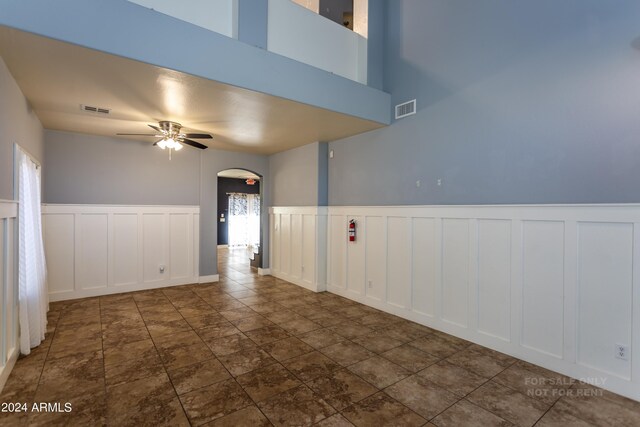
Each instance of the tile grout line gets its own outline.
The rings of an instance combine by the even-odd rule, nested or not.
[[[102,299],[98,298],[99,307],[100,329],[100,334],[102,351],[102,355],[104,382],[104,395],[105,415],[104,413],[105,421],[105,425],[109,426],[109,421],[108,414],[109,416],[108,405],[108,394],[106,376],[106,363],[104,342],[104,338],[102,324]]]
[[[49,354],[51,350],[51,345],[53,345],[53,340],[58,330],[58,323],[62,315],[63,309],[61,309],[56,323],[56,327],[53,332],[51,338],[51,342],[48,347],[45,354],[44,359],[43,357],[42,367],[36,383],[36,387],[34,389],[31,403],[35,403],[35,399],[38,390],[40,386],[40,381],[42,378]],[[29,421],[32,417],[32,413],[30,410],[25,418]],[[20,344],[18,344],[18,350],[20,353]],[[20,357],[21,353],[17,356]],[[48,318],[47,321],[48,324]]]
[[[557,403],[561,400],[562,396],[553,402],[535,422],[533,426],[537,425],[551,409],[555,407]],[[507,384],[498,383],[498,384],[525,396],[544,403],[543,401],[534,397],[527,396],[523,393]],[[492,378],[492,380],[507,369],[512,367],[522,359],[514,358],[517,360],[507,368]],[[521,367],[532,375],[536,375],[536,373],[524,367]],[[558,374],[561,375],[563,374]]]
[[[354,402],[339,412],[344,418],[348,420],[348,418],[343,415],[343,412],[349,408],[356,405],[372,396],[382,392],[394,401],[408,410],[426,420],[426,424],[430,421],[403,403],[392,397],[387,393],[384,390],[389,387],[402,381],[417,373],[412,373],[412,374],[388,385],[382,389],[377,387],[376,385],[372,384],[353,371],[349,370],[350,372],[362,380],[366,383],[374,387],[378,391],[356,402]],[[381,356],[381,354],[375,352],[371,352],[375,354],[373,356],[350,365],[348,366],[352,366],[363,361],[370,359],[373,357],[381,357],[389,362],[406,370],[409,371],[401,366]],[[366,349],[366,348],[359,344],[349,339],[348,340],[352,343],[360,346]],[[393,348],[396,348],[406,344],[406,343],[399,346]],[[348,368],[348,367],[343,368],[348,370]]]
[[[161,363],[164,371],[179,403],[187,420],[192,427],[194,423],[192,423],[175,387],[168,372],[168,370],[160,355],[158,348],[154,339],[150,332],[146,321],[143,316],[137,301],[133,298],[135,304],[139,314],[142,318],[146,329],[152,342],[157,353]],[[161,291],[163,295],[166,299],[166,295]]]
[[[253,403],[254,405],[258,410],[271,425],[273,426],[273,424],[269,418],[267,416],[262,410],[256,401],[251,397],[237,380],[228,370],[226,366],[221,362],[220,362],[224,369],[227,370],[228,374],[234,379],[236,383],[249,398]],[[219,418],[223,418],[225,416],[231,414],[226,414]],[[239,410],[244,409],[252,405],[249,405]],[[281,367],[282,365],[286,370],[286,366],[285,368],[281,363]],[[216,358],[218,357],[214,355]],[[277,360],[275,361],[279,363]]]
[[[518,359],[514,360],[511,364],[500,371],[466,394],[455,403],[451,405],[444,410],[437,414],[436,416],[432,417],[430,421],[434,419],[456,404],[463,400],[480,408],[487,411],[501,419],[502,419],[508,422],[512,421],[507,420],[498,414],[495,413],[491,410],[479,405],[474,403],[466,398],[485,385],[490,382],[497,376],[503,372],[508,369],[516,363]],[[448,358],[468,349],[468,347],[455,353],[442,360],[446,361],[451,364],[458,367],[468,371],[467,369],[459,366],[447,361]],[[481,376],[483,375],[475,374]],[[469,371],[473,373],[475,372]]]

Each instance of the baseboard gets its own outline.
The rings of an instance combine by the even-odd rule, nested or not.
[[[199,284],[217,282],[219,281],[219,274],[214,275],[203,276],[192,278],[186,278],[126,285],[112,286],[104,288],[90,289],[75,291],[55,293],[49,293],[49,299],[52,302],[78,299],[124,293],[140,291],[192,284],[199,283]]]
[[[228,245],[227,244],[223,244],[221,245],[217,245],[217,248],[221,249],[224,248],[228,248]]]
[[[271,275],[271,269],[269,268],[258,268],[258,275],[262,276]]]
[[[317,283],[311,283],[305,282],[297,278],[282,272],[274,271],[270,274],[277,278],[288,282],[317,293],[322,292],[326,290],[326,285],[321,284]]]
[[[198,283],[202,284],[203,283],[219,282],[219,275],[217,274],[213,275],[205,276],[200,276]]]
[[[4,367],[0,367],[0,393],[1,393],[14,366],[18,358],[19,352],[17,346],[12,349],[12,351],[9,355],[6,365]]]
[[[92,289],[76,290],[66,292],[50,293],[49,298],[50,302],[71,300],[124,293],[133,292],[177,286],[198,283],[198,277],[190,277],[188,278],[182,278],[130,284],[104,287]]]

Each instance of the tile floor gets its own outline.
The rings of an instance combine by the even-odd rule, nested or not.
[[[640,403],[571,381],[566,377],[491,350],[328,293],[315,294],[273,277],[260,277],[251,272],[243,252],[220,251],[220,283],[184,286],[51,304],[48,339],[30,355],[18,361],[0,398],[0,402],[72,403],[72,412],[40,412],[0,413],[0,425],[175,426],[190,425],[227,426],[309,425],[330,426],[511,426],[640,426]]]

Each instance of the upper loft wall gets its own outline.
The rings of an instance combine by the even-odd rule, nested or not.
[[[43,146],[43,129],[38,118],[33,112],[1,57],[0,59],[0,129],[2,129],[2,138],[0,138],[0,200],[14,200],[14,144],[18,144],[37,160],[44,165]]]
[[[211,0],[181,0],[178,2],[174,0],[127,0],[140,5],[194,24],[229,37],[237,37],[237,4],[238,0],[217,0],[212,2]]]
[[[168,151],[152,147],[150,143],[76,133],[47,130],[45,134],[44,202],[60,204],[105,204],[128,205],[200,205],[200,150],[186,147],[179,152],[173,154],[170,161]]]
[[[288,58],[267,51],[135,4],[125,0],[68,0],[64,2],[52,2],[44,0],[17,2],[10,0],[0,0],[0,24],[10,27],[170,69],[346,114],[384,124],[389,123],[389,95],[381,91]]]
[[[329,162],[330,205],[601,203],[640,202],[640,119],[640,51],[631,48],[631,42],[639,36],[640,3],[636,1],[603,2],[597,0],[543,1],[500,1],[396,0],[388,2],[385,89],[392,94],[392,104],[417,98],[418,113],[384,128],[329,144],[335,155]]]
[[[268,0],[268,18],[267,47],[269,51],[291,58],[363,84],[367,84],[367,39],[359,34],[308,9],[300,6],[288,0]]]

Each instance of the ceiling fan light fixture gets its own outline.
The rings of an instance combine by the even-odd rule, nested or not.
[[[192,140],[192,138],[199,139],[213,139],[212,135],[207,133],[181,133],[182,125],[179,123],[168,121],[159,121],[158,126],[152,125],[147,125],[157,133],[151,134],[118,133],[117,135],[124,136],[140,136],[162,138],[153,144],[163,150],[169,149],[170,153],[169,158],[171,158],[171,151],[179,151],[186,145],[200,149],[205,149],[209,147],[199,142]]]
[[[171,150],[179,151],[179,150],[183,148],[182,144],[171,137],[167,137],[157,143],[157,146],[163,150],[167,148]]]

